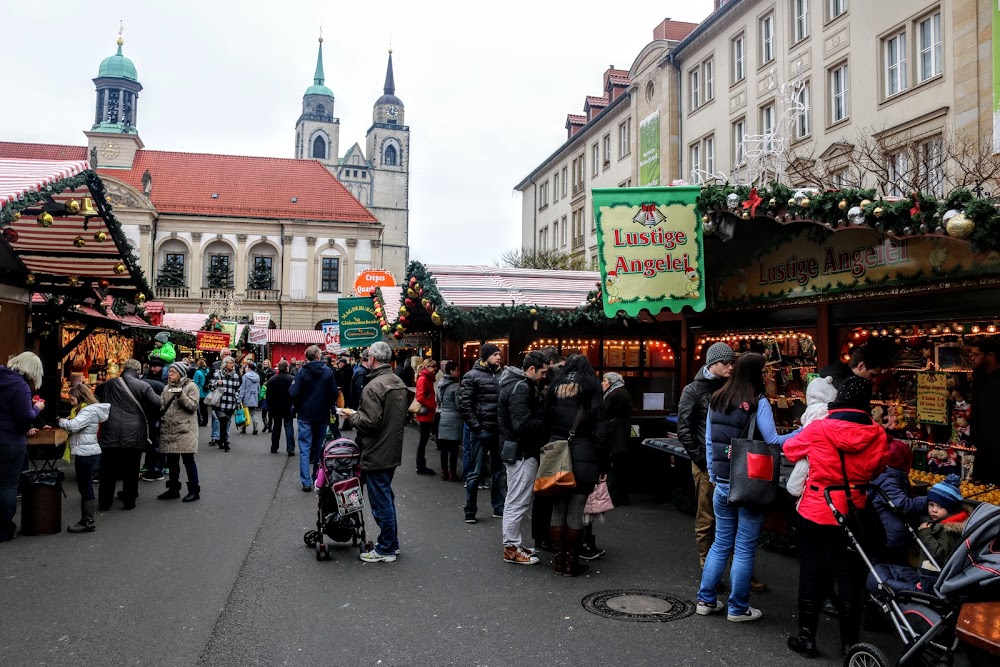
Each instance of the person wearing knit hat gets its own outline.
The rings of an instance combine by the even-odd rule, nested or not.
[[[715,364],[721,362],[731,362],[735,360],[736,355],[732,348],[727,344],[723,342],[716,342],[709,347],[706,356],[705,366],[710,369]]]
[[[941,520],[961,510],[963,501],[963,497],[960,490],[960,480],[957,475],[951,474],[944,480],[932,486],[927,492],[928,512],[933,520]]]
[[[484,342],[480,349],[480,360],[463,376],[458,404],[463,419],[470,432],[470,445],[466,448],[463,464],[465,475],[466,502],[464,512],[466,523],[477,523],[478,489],[481,480],[490,475],[490,492],[494,518],[502,518],[506,499],[505,468],[500,458],[498,415],[499,401],[499,378],[501,370],[502,354],[498,345]]]
[[[198,449],[199,430],[198,425],[198,409],[200,394],[198,386],[187,376],[187,366],[179,361],[170,365],[167,376],[167,384],[161,395],[161,426],[159,446],[160,454],[165,456],[168,473],[167,490],[158,496],[161,501],[180,498],[181,484],[179,480],[181,460],[186,471],[188,492],[182,502],[192,502],[200,499],[200,484],[194,456]]]

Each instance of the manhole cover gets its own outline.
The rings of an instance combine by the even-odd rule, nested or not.
[[[656,591],[629,589],[617,589],[593,593],[585,597],[582,602],[584,608],[590,612],[610,619],[642,622],[667,622],[687,617],[695,612],[695,603]]]

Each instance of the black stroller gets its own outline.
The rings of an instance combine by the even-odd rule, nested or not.
[[[907,522],[903,522],[925,557],[935,568],[941,569],[932,593],[919,591],[895,591],[880,578],[872,561],[863,549],[848,517],[838,510],[831,499],[831,492],[847,493],[849,486],[827,486],[824,496],[829,506],[877,584],[877,590],[870,598],[888,617],[904,645],[904,651],[897,665],[950,666],[959,647],[955,629],[962,601],[969,596],[983,598],[991,593],[996,597],[1000,592],[1000,587],[985,592],[983,587],[1000,582],[1000,554],[996,548],[1000,543],[1000,507],[982,503],[970,516],[962,535],[962,545],[949,559],[943,569],[939,566]],[[846,667],[888,667],[891,663],[882,650],[870,643],[862,642],[850,647],[844,663]],[[870,484],[852,484],[850,488],[879,494],[891,511],[900,513],[882,489]]]
[[[317,560],[330,559],[330,551],[326,543],[325,536],[336,542],[351,542],[363,552],[372,548],[366,539],[363,515],[364,502],[360,474],[360,450],[351,439],[340,438],[327,443],[324,447],[320,469],[317,475],[316,485],[318,500],[316,530],[307,531],[303,538],[307,546],[315,548]]]

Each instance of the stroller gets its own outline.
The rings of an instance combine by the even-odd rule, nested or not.
[[[882,489],[870,484],[832,485],[825,489],[825,498],[840,526],[844,528],[852,545],[867,567],[878,587],[870,598],[888,617],[904,645],[903,655],[899,659],[897,665],[950,666],[959,647],[955,632],[962,600],[969,597],[984,598],[992,593],[995,600],[1000,588],[984,593],[984,587],[1000,582],[1000,554],[997,549],[1000,544],[1000,507],[982,503],[970,516],[962,535],[963,543],[942,568],[932,592],[916,591],[895,591],[881,579],[871,559],[863,550],[856,532],[859,526],[850,524],[847,516],[838,510],[831,498],[831,492],[847,493],[849,488],[879,494],[891,511],[903,516]],[[845,667],[888,667],[891,663],[882,650],[870,643],[862,642],[850,647],[844,663]],[[911,526],[903,521],[924,556],[934,567],[939,567]]]
[[[307,531],[302,538],[308,547],[315,548],[317,561],[330,559],[330,551],[326,543],[326,536],[335,542],[350,542],[364,551],[371,548],[366,539],[363,515],[364,502],[360,477],[360,450],[351,439],[340,438],[327,443],[324,447],[321,465],[317,475],[316,486],[318,498],[316,529]]]

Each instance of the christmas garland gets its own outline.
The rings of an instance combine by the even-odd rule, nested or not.
[[[712,233],[725,216],[731,215],[743,220],[765,217],[779,222],[806,221],[818,223],[832,230],[867,227],[900,238],[928,236],[953,238],[968,241],[976,253],[1000,250],[1000,204],[990,199],[977,197],[971,190],[963,188],[954,190],[944,198],[917,192],[905,198],[886,197],[869,188],[849,188],[821,192],[813,188],[794,189],[773,181],[769,187],[757,189],[749,186],[717,185],[705,186],[697,200],[706,232]]]

